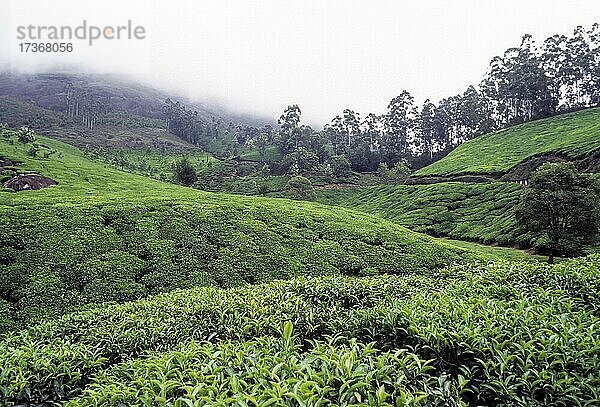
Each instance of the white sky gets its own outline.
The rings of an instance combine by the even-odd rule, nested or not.
[[[143,82],[199,100],[217,100],[236,111],[278,117],[287,104],[298,103],[302,109],[304,121],[317,125],[322,125],[345,108],[352,108],[365,115],[370,112],[382,113],[391,98],[407,88],[420,102],[428,97],[435,101],[460,92],[481,79],[491,58],[512,46],[518,46],[522,35],[530,32],[539,42],[554,33],[570,34],[577,25],[589,26],[600,19],[600,0],[459,0],[371,1],[333,0],[194,1],[108,0],[85,1],[3,0],[0,18],[0,68],[33,71],[63,64],[80,67],[89,71],[132,74]],[[94,25],[123,25],[130,18],[134,25],[143,25],[148,33],[145,40],[99,41],[91,47],[83,41],[74,42],[74,53],[58,55],[19,53],[16,27],[22,25],[81,25],[83,19]]]

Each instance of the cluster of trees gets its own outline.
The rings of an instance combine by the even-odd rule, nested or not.
[[[200,118],[198,111],[188,108],[179,102],[167,98],[165,101],[165,118],[167,127],[170,132],[190,143],[197,145],[206,149],[211,141],[217,138],[219,134],[219,130],[218,122],[214,119],[208,122]]]
[[[524,35],[520,47],[508,49],[502,56],[497,56],[491,61],[489,71],[480,86],[483,95],[490,103],[491,122],[497,127],[516,124],[538,118],[550,116],[558,112],[569,111],[591,106],[597,106],[600,101],[600,26],[595,24],[588,30],[580,26],[575,29],[572,36],[557,35],[547,38],[539,47],[530,35]]]
[[[65,114],[69,117],[79,119],[83,125],[84,125],[92,130],[97,123],[101,123],[102,119],[110,110],[110,96],[104,95],[98,95],[84,89],[74,86],[72,82],[66,82],[64,92],[66,104],[65,109]]]
[[[487,74],[477,86],[469,86],[465,92],[443,99],[437,104],[428,99],[421,105],[417,105],[413,96],[406,89],[389,102],[386,113],[379,115],[370,113],[365,116],[346,108],[320,131],[315,131],[309,126],[301,124],[301,110],[297,105],[287,106],[279,120],[280,129],[276,133],[260,130],[243,129],[242,136],[235,140],[240,143],[252,143],[263,148],[271,142],[278,145],[285,157],[283,165],[301,173],[327,168],[333,157],[344,157],[355,171],[374,171],[383,163],[390,168],[405,158],[415,167],[425,165],[443,156],[458,144],[484,133],[532,120],[600,104],[600,26],[596,23],[588,30],[578,26],[571,37],[556,34],[537,46],[530,35],[525,35],[519,47],[511,48],[491,61]]]

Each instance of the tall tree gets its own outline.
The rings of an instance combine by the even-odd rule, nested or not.
[[[360,136],[360,115],[352,110],[350,109],[344,109],[343,114],[343,121],[344,133],[346,136],[346,148],[349,152]]]
[[[414,124],[414,99],[408,91],[404,90],[401,94],[392,99],[388,105],[388,111],[385,117],[385,130],[382,146],[387,157],[388,163],[396,162],[400,157],[405,157],[410,155],[410,132]]]
[[[301,111],[297,104],[288,106],[278,120],[278,124],[280,125],[279,138],[281,148],[284,153],[288,153],[300,146],[301,136],[300,125]]]
[[[578,252],[584,244],[594,238],[598,232],[600,194],[600,187],[590,176],[580,174],[572,163],[547,163],[534,172],[530,180],[528,188],[523,192],[520,203],[516,210],[517,221],[526,229],[532,232],[536,237],[535,246],[549,252],[549,262],[553,263],[555,254],[570,254]]]

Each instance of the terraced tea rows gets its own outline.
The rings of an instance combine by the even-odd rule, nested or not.
[[[600,109],[594,108],[534,121],[477,137],[460,145],[444,158],[416,172],[417,176],[439,176],[463,174],[503,174],[518,164],[532,157],[550,154],[555,154],[573,159],[585,157],[600,150]]]
[[[412,232],[376,217],[343,209],[290,201],[206,193],[156,181],[116,170],[88,160],[77,150],[58,142],[40,138],[39,142],[58,151],[49,158],[27,156],[25,145],[0,142],[0,155],[22,163],[14,168],[18,171],[35,171],[58,181],[58,185],[36,191],[0,192],[0,277],[0,330],[5,331],[20,327],[31,321],[56,316],[87,304],[111,301],[124,302],[175,289],[210,285],[225,287],[257,283],[300,276],[339,274],[352,275],[430,273],[467,255],[465,251]]]
[[[518,203],[521,187],[514,183],[473,184],[453,182],[428,185],[388,185],[360,188],[349,188],[334,190],[322,190],[317,192],[317,200],[323,203],[342,206],[377,215],[414,230],[432,235],[449,237],[454,239],[506,245],[520,244],[527,247],[529,240],[527,233],[518,229],[514,215],[514,206]]]

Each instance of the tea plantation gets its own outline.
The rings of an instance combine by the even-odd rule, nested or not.
[[[529,158],[549,154],[555,154],[573,159],[584,157],[600,150],[600,108],[593,108],[577,112],[565,114],[545,119],[534,121],[477,137],[460,145],[444,158],[416,172],[417,176],[438,176],[462,174],[502,174]]]
[[[504,262],[484,252],[477,253],[407,229],[393,222],[422,224],[421,231],[465,238],[520,239],[509,216],[511,198],[518,195],[518,185],[449,183],[426,186],[390,186],[322,192],[319,199],[329,204],[334,200],[359,211],[313,203],[202,192],[124,172],[86,158],[77,148],[39,136],[35,153],[11,131],[0,133],[1,181],[19,174],[36,173],[59,183],[40,190],[0,191],[0,406],[358,406],[596,406],[600,404],[600,255],[594,255],[550,265],[535,261]]]
[[[447,182],[428,185],[387,185],[359,188],[348,188],[318,191],[317,200],[323,203],[342,206],[377,215],[414,230],[436,236],[446,236],[454,239],[506,245],[520,244],[527,247],[529,240],[527,233],[518,228],[514,216],[514,206],[518,203],[521,187],[515,183],[471,183]]]
[[[7,404],[64,402],[70,406],[105,405],[368,405],[391,406],[416,405],[596,405],[600,402],[598,365],[600,354],[600,325],[598,306],[600,287],[600,257],[594,256],[550,266],[539,263],[466,263],[441,270],[435,275],[382,276],[364,277],[329,276],[273,282],[262,285],[225,289],[210,287],[171,292],[145,300],[95,308],[65,316],[4,337],[0,345],[1,396]]]
[[[202,286],[231,287],[299,276],[318,275],[427,274],[471,254],[464,250],[409,231],[379,218],[343,209],[284,200],[262,199],[201,192],[118,171],[111,167],[87,160],[78,150],[58,142],[39,137],[39,143],[58,152],[45,159],[43,155],[30,157],[24,152],[28,147],[17,142],[0,142],[0,156],[21,162],[14,167],[17,171],[34,170],[57,181],[58,185],[35,191],[0,192],[0,330],[4,331],[21,327],[31,321],[57,316],[87,304],[113,301],[124,302],[175,289]]]

